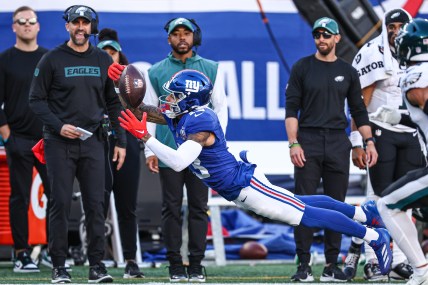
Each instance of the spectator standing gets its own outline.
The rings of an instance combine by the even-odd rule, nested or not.
[[[401,27],[412,18],[404,9],[394,9],[385,13],[382,29],[382,34],[363,46],[353,60],[353,66],[357,69],[362,89],[363,99],[367,107],[369,114],[373,114],[381,106],[385,105],[406,112],[406,107],[402,98],[399,82],[405,71],[400,68],[396,58],[396,53],[394,41]],[[367,200],[378,200],[383,190],[393,182],[405,175],[408,171],[420,168],[426,164],[423,151],[415,125],[409,127],[401,124],[392,125],[371,119],[371,126],[376,142],[376,147],[379,157],[376,165],[371,168],[368,173],[372,189],[367,189]],[[392,270],[389,275],[392,279],[409,279],[412,273],[412,268],[408,263],[404,254],[394,241]],[[376,257],[370,247],[365,246],[366,263],[364,267],[364,279],[371,281],[388,281],[388,276],[380,274],[379,266]],[[363,241],[353,238],[345,264],[344,272],[350,279],[354,278],[356,271]],[[353,161],[356,166],[362,169],[366,169],[365,154],[362,139],[358,132],[354,131],[351,135]],[[411,209],[407,214],[411,216]]]
[[[34,114],[29,107],[28,96],[31,82],[36,66],[40,59],[48,50],[38,45],[37,38],[40,28],[36,13],[33,9],[27,6],[21,6],[14,11],[12,28],[16,36],[16,44],[0,54],[0,106],[4,105],[0,110],[0,135],[5,147],[9,172],[11,191],[9,203],[9,214],[16,259],[13,271],[19,273],[26,273],[39,272],[37,265],[31,260],[30,253],[28,212],[30,201],[31,186],[33,179],[33,166],[37,169],[43,182],[45,194],[49,198],[50,187],[47,178],[46,167],[37,160],[32,151],[32,147],[41,139],[43,123]],[[48,217],[48,205],[43,205],[46,207]],[[48,221],[46,227],[48,230]]]
[[[30,90],[30,106],[35,113],[44,123],[43,135],[45,144],[45,157],[51,186],[51,195],[50,228],[56,229],[49,235],[49,249],[53,264],[52,275],[52,283],[71,283],[71,278],[64,266],[68,251],[68,219],[72,198],[74,177],[77,177],[82,195],[88,243],[89,276],[88,281],[92,283],[109,282],[114,281],[101,261],[104,256],[105,236],[104,192],[105,186],[105,153],[104,149],[106,138],[101,126],[106,108],[118,138],[113,155],[113,161],[117,161],[117,170],[122,166],[126,153],[126,138],[117,121],[121,106],[112,81],[107,76],[108,67],[113,61],[108,54],[89,43],[89,37],[98,33],[98,16],[92,8],[81,5],[73,5],[64,11],[65,27],[69,34],[69,40],[50,51],[43,57],[37,66]],[[80,127],[93,134],[87,138],[76,128]]]
[[[294,165],[295,193],[299,195],[315,195],[322,178],[324,194],[340,201],[344,202],[349,180],[350,154],[351,145],[345,130],[348,124],[344,108],[346,98],[355,122],[367,145],[367,159],[370,167],[376,163],[377,155],[369,123],[367,111],[361,98],[361,89],[356,70],[349,64],[336,56],[335,51],[340,39],[338,24],[332,19],[324,17],[317,20],[314,24],[312,32],[317,50],[315,54],[301,59],[293,66],[286,90],[286,117],[285,124],[289,143],[291,160]],[[296,252],[300,262],[296,274],[292,276],[292,281],[314,281],[310,265],[310,249],[313,239],[313,229],[298,225],[295,229]],[[326,229],[324,238],[326,265],[320,278],[321,282],[342,282],[347,280],[346,274],[336,265],[341,243],[341,235]]]
[[[115,200],[115,205],[117,213],[123,254],[126,264],[125,270],[123,278],[144,278],[144,273],[140,271],[136,259],[138,226],[137,225],[137,208],[140,167],[140,143],[131,134],[127,133],[126,137],[127,141],[126,149],[127,157],[121,169],[117,171],[117,163],[114,163],[111,159],[117,140],[116,134],[113,132],[109,137],[108,147],[106,151],[108,155],[106,162],[106,210],[105,214],[107,214],[110,199],[111,191],[113,191]],[[99,42],[97,46],[107,52],[112,58],[114,62],[123,65],[128,65],[128,61],[119,42],[117,31],[112,29],[105,28],[100,31],[98,38]],[[118,87],[115,92],[119,92]]]
[[[170,282],[186,281],[205,282],[205,275],[201,263],[204,257],[206,245],[206,236],[208,225],[207,207],[208,195],[208,189],[199,178],[192,174],[188,167],[178,172],[174,171],[161,161],[149,148],[145,148],[146,164],[151,172],[160,174],[160,179],[162,191],[162,233],[167,252],[166,257],[169,263]],[[218,63],[201,57],[192,48],[201,45],[202,36],[200,28],[194,20],[183,18],[175,18],[167,22],[164,28],[168,35],[168,42],[172,49],[167,58],[153,65],[148,71],[148,86],[144,100],[146,104],[159,106],[159,97],[166,94],[162,87],[164,83],[170,79],[172,75],[184,69],[194,69],[202,72],[208,76],[215,86],[211,100],[212,106],[219,119],[224,132],[227,125],[227,104],[224,86],[223,77],[218,76]],[[189,257],[189,265],[186,271],[180,251],[182,244],[182,223],[183,186],[186,186],[187,193],[189,241],[188,245]],[[163,143],[175,149],[176,146],[172,132],[165,126],[149,123],[148,127],[151,133]],[[112,71],[119,75],[112,80],[117,80],[123,68],[119,66]]]

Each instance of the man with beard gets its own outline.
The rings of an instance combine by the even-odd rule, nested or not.
[[[422,168],[426,163],[416,126],[399,124],[393,125],[377,120],[373,117],[381,106],[388,106],[401,112],[408,113],[403,100],[399,84],[405,70],[401,69],[396,58],[396,52],[394,41],[399,31],[403,25],[411,20],[411,16],[403,9],[397,8],[385,13],[382,29],[382,34],[364,45],[355,57],[352,64],[358,70],[362,90],[363,98],[368,110],[371,123],[372,130],[376,140],[376,145],[379,155],[377,164],[368,171],[371,187],[367,189],[367,200],[378,200],[383,192],[388,186],[411,170]],[[392,270],[389,274],[389,278],[398,280],[409,279],[412,273],[412,268],[408,263],[404,254],[394,240]],[[364,267],[364,279],[374,282],[388,281],[388,277],[380,273],[377,258],[369,247],[365,244],[365,251],[366,263]],[[345,263],[344,272],[352,279],[357,271],[357,267],[363,241],[353,237]],[[361,138],[355,130],[351,135],[351,141],[353,145],[352,156],[353,163],[361,169],[365,169],[365,154]],[[408,209],[409,217],[412,211]]]
[[[188,281],[199,282],[205,282],[205,276],[201,262],[204,257],[206,245],[206,236],[208,224],[207,208],[208,194],[208,188],[187,168],[179,172],[174,171],[161,161],[150,149],[146,147],[145,152],[147,166],[151,172],[160,174],[163,201],[162,208],[162,232],[167,252],[166,256],[169,263],[170,282]],[[153,65],[148,71],[148,86],[144,100],[145,104],[159,106],[159,97],[167,94],[162,87],[174,74],[184,69],[192,69],[200,71],[207,75],[214,85],[211,103],[214,111],[218,117],[222,128],[225,133],[228,118],[226,95],[225,95],[223,78],[218,75],[218,63],[201,57],[192,48],[201,45],[201,30],[194,20],[180,17],[168,21],[164,28],[168,35],[168,42],[172,49],[167,58]],[[188,245],[189,257],[189,265],[186,272],[180,250],[182,243],[182,214],[183,186],[186,186],[188,206],[188,219],[189,241]],[[157,125],[153,123],[148,123],[149,132],[161,142],[176,150],[173,134],[166,125]],[[117,75],[110,78],[117,81],[124,66],[113,65],[110,73]]]
[[[357,127],[367,145],[366,151],[369,168],[377,163],[377,154],[369,123],[368,114],[361,96],[361,88],[357,72],[352,66],[336,56],[335,51],[340,39],[338,24],[332,19],[324,17],[317,20],[313,27],[312,34],[318,51],[313,55],[305,57],[294,63],[286,90],[286,116],[285,123],[289,144],[291,161],[294,165],[295,194],[302,195],[315,195],[322,178],[324,194],[340,201],[344,201],[348,186],[349,176],[351,144],[346,133],[348,122],[344,109],[346,99]],[[292,280],[305,282],[314,280],[310,265],[311,254],[310,249],[313,239],[313,229],[299,225],[295,230],[296,252],[300,263],[296,274],[292,276]],[[324,238],[326,265],[320,278],[321,282],[342,282],[347,280],[346,274],[336,265],[341,243],[341,234],[326,230]]]
[[[81,5],[70,6],[64,13],[65,26],[70,36],[69,40],[49,52],[40,60],[35,71],[30,91],[30,106],[34,112],[44,123],[43,134],[48,175],[51,187],[49,248],[53,265],[52,274],[52,283],[71,283],[71,278],[64,266],[68,251],[68,218],[70,210],[74,179],[77,177],[82,195],[88,241],[89,283],[112,282],[112,278],[101,261],[104,256],[105,238],[104,220],[105,156],[104,150],[105,138],[101,125],[106,109],[118,138],[114,149],[113,160],[117,162],[117,169],[121,167],[125,158],[126,137],[123,129],[119,127],[118,118],[121,108],[121,104],[115,92],[113,83],[107,76],[108,67],[113,61],[107,53],[89,44],[89,36],[97,34],[98,16],[92,8]],[[83,136],[79,128],[89,131],[88,136]]]

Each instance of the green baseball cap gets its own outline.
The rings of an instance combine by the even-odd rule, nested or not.
[[[168,34],[169,34],[174,31],[177,27],[182,26],[183,26],[193,32],[194,32],[194,28],[190,21],[188,19],[184,18],[177,18],[170,23],[168,27]]]
[[[114,49],[119,52],[122,51],[120,44],[116,41],[112,40],[106,40],[99,42],[97,46],[98,48],[103,49],[105,47],[109,46],[113,48]]]
[[[321,28],[326,30],[332,34],[339,34],[339,29],[338,25],[336,21],[330,18],[326,17],[323,17],[315,21],[312,31],[314,31]]]

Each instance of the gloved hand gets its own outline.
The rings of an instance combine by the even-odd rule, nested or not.
[[[115,62],[111,64],[108,69],[108,77],[114,81],[115,81],[119,80],[120,76],[121,76],[122,72],[125,68],[126,66],[118,64],[118,63]]]
[[[141,122],[138,120],[132,112],[128,109],[124,110],[126,111],[121,111],[121,115],[123,116],[118,118],[120,122],[120,126],[129,132],[135,137],[138,139],[141,139],[147,135],[148,133],[147,129],[146,124],[147,113],[145,112],[143,113]]]
[[[390,125],[395,125],[399,123],[401,119],[401,114],[396,108],[389,106],[385,105],[381,105],[375,112],[370,114],[369,117],[370,119],[382,122],[392,124]]]

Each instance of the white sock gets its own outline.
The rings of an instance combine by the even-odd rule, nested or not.
[[[416,268],[412,268],[414,269],[414,274],[420,276],[422,276],[427,272],[428,268],[428,264],[425,264],[424,266]]]
[[[366,214],[365,213],[360,206],[355,206],[355,213],[353,219],[354,220],[358,221],[362,223],[366,222],[367,220]]]
[[[366,228],[366,233],[364,237],[363,238],[367,243],[372,242],[370,241],[377,240],[379,238],[379,234],[374,230],[370,228]]]
[[[361,245],[364,241],[365,240],[356,237],[352,237],[351,239],[353,243],[354,242],[356,244]]]

